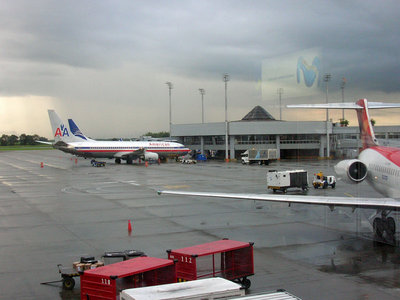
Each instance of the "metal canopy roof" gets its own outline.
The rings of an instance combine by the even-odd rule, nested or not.
[[[259,120],[264,121],[275,120],[273,116],[266,111],[265,109],[260,106],[255,106],[246,116],[242,118],[242,121],[255,121]]]

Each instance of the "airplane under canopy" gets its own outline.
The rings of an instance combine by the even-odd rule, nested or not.
[[[97,141],[89,138],[84,135],[72,119],[68,119],[69,125],[69,130],[64,124],[54,110],[48,110],[50,120],[55,141],[53,147],[62,151],[70,154],[87,158],[114,158],[117,164],[121,163],[121,160],[126,160],[127,164],[132,164],[133,160],[137,159],[150,160],[155,160],[185,155],[191,150],[180,143],[167,141]]]
[[[400,103],[367,102],[367,99],[361,99],[355,103],[339,103],[317,104],[288,105],[287,108],[343,109],[355,109],[357,113],[359,124],[363,148],[359,155],[358,159],[350,159],[339,162],[335,167],[335,171],[339,177],[348,182],[356,184],[365,180],[371,184],[378,192],[385,196],[385,198],[371,198],[333,197],[327,196],[323,197],[311,196],[263,194],[246,194],[203,192],[192,192],[167,190],[157,192],[160,194],[166,194],[228,198],[264,201],[307,204],[316,205],[324,205],[330,207],[332,211],[335,206],[358,208],[363,208],[376,209],[376,214],[373,219],[373,229],[376,236],[381,239],[383,238],[390,242],[394,241],[396,230],[396,224],[395,219],[391,216],[391,212],[400,211],[400,148],[379,146],[374,133],[370,118],[368,109],[400,108]]]

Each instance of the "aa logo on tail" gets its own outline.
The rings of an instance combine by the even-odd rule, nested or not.
[[[55,137],[62,137],[67,136],[69,137],[68,129],[62,124],[56,129],[55,134],[54,138]]]

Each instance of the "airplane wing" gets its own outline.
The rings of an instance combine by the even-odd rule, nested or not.
[[[335,103],[313,104],[302,104],[286,105],[287,108],[299,108],[320,109],[362,109],[362,107],[356,103],[350,102],[344,102],[339,103]],[[397,108],[400,108],[400,103],[395,103],[373,102],[368,102],[368,108],[371,109]]]
[[[400,201],[392,198],[372,198],[350,197],[313,196],[289,195],[261,194],[251,194],[229,193],[201,192],[191,192],[181,191],[166,190],[162,191],[158,191],[158,195],[164,194],[177,195],[196,196],[207,197],[228,198],[249,200],[266,201],[292,204],[292,203],[330,206],[331,210],[336,206],[356,208],[385,209],[396,210],[400,210]]]
[[[40,141],[38,140],[36,141],[35,142],[43,144],[52,145],[54,144],[52,142]]]
[[[130,152],[118,152],[114,154],[114,157],[117,158],[121,158],[132,157],[130,158],[135,159],[144,155],[145,151],[144,147]]]

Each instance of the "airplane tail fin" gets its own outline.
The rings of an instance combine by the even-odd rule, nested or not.
[[[400,108],[400,103],[367,102],[367,99],[361,99],[354,103],[337,103],[313,104],[287,105],[287,108],[304,108],[327,109],[355,109],[357,113],[358,120],[360,129],[361,139],[364,149],[378,145],[373,129],[370,118],[369,113],[369,109],[397,108]]]
[[[363,149],[379,145],[375,137],[374,131],[372,126],[371,119],[369,115],[368,107],[368,103],[367,99],[361,99],[355,103],[362,108],[356,110],[359,124],[361,141],[362,141]]]
[[[92,141],[92,140],[84,135],[73,120],[72,119],[68,119],[69,127],[72,134],[76,137],[80,138],[82,142],[83,141]]]
[[[62,142],[68,143],[71,142],[76,142],[83,141],[73,135],[71,135],[68,129],[64,124],[63,122],[54,110],[48,110],[49,117],[52,129],[53,136],[55,140],[55,143]]]

